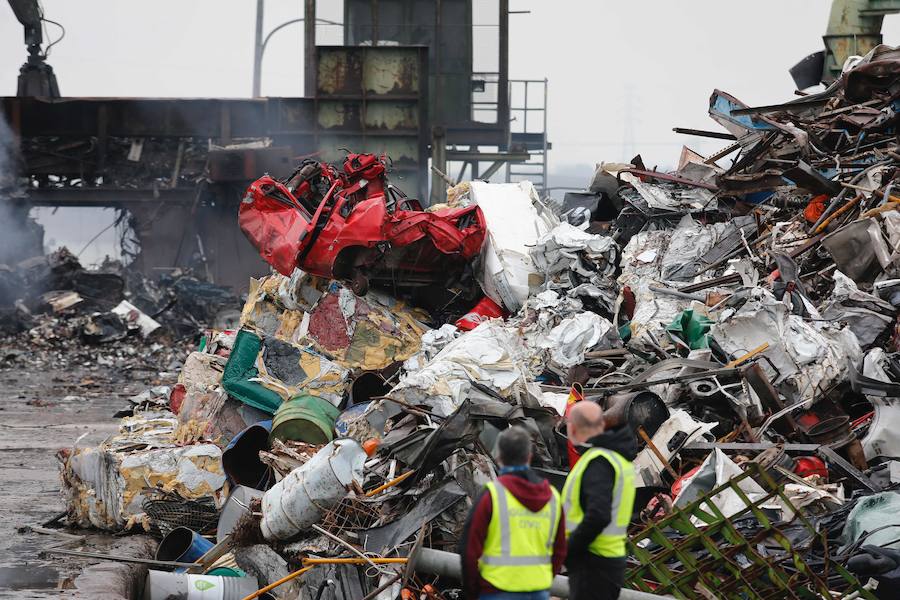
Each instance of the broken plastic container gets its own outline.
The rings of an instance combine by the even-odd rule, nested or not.
[[[842,541],[846,544],[854,544],[864,537],[865,544],[883,548],[900,549],[900,537],[897,532],[900,527],[900,495],[893,491],[888,491],[867,496],[858,501],[848,514],[842,535]]]
[[[293,471],[263,495],[261,529],[266,540],[287,540],[297,535],[300,531],[321,520],[323,512],[334,506],[347,495],[347,489],[354,480],[361,483],[366,454],[360,444],[351,439],[340,439],[327,444],[306,463]]]

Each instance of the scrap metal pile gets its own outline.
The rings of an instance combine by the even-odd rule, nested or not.
[[[120,433],[97,448],[76,448],[62,456],[70,521],[116,531],[136,526],[164,537],[156,557],[190,573],[151,571],[146,584],[150,597],[188,585],[218,586],[228,574],[241,597],[294,574],[271,594],[326,599],[459,598],[458,560],[440,552],[455,549],[471,500],[497,471],[490,450],[499,431],[515,423],[531,432],[536,448],[533,467],[560,486],[571,457],[563,423],[567,407],[580,400],[602,403],[609,427],[630,426],[640,451],[634,462],[639,486],[630,537],[627,587],[685,598],[761,598],[892,597],[900,567],[900,400],[900,264],[900,195],[891,194],[900,171],[896,124],[900,101],[900,51],[881,46],[825,91],[776,106],[749,108],[718,90],[711,98],[709,114],[735,137],[734,147],[707,158],[686,150],[675,173],[648,171],[640,164],[599,166],[589,192],[572,196],[556,211],[541,202],[530,184],[463,183],[449,190],[446,204],[425,209],[388,183],[383,158],[351,154],[340,168],[308,161],[284,181],[265,177],[252,184],[240,208],[240,226],[277,272],[253,282],[237,330],[211,331],[187,360],[171,397],[123,420]],[[717,164],[736,151],[730,168]]]
[[[155,281],[110,259],[96,269],[85,269],[68,249],[62,248],[50,254],[32,257],[11,265],[0,264],[0,336],[10,336],[10,345],[47,345],[55,341],[69,341],[93,345],[121,341],[132,335],[152,343],[180,341],[206,326],[226,327],[239,320],[240,300],[227,289],[202,280],[180,270],[161,276]]]

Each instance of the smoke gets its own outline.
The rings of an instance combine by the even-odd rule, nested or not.
[[[17,187],[17,170],[15,166],[16,147],[15,138],[2,113],[0,113],[0,199],[7,200],[7,195]]]
[[[0,264],[12,264],[33,256],[42,254],[43,230],[29,215],[29,207],[25,200],[24,190],[19,177],[19,151],[16,137],[0,111]]]

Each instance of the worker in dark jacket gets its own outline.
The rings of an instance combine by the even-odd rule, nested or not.
[[[618,428],[606,430],[602,409],[595,402],[583,401],[572,406],[567,423],[567,435],[582,455],[568,476],[562,493],[566,516],[568,548],[566,564],[568,573],[571,600],[616,600],[623,584],[626,557],[627,528],[632,515],[635,493],[633,460],[638,452],[634,436],[628,424]]]
[[[485,491],[479,495],[466,522],[460,542],[459,553],[462,558],[463,590],[465,599],[498,600],[549,600],[549,590],[553,576],[559,572],[565,559],[565,520],[560,496],[546,481],[535,474],[529,467],[532,455],[532,441],[527,431],[519,427],[509,427],[498,436],[496,455],[500,470],[498,479],[487,484]]]

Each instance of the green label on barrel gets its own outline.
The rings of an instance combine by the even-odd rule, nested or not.
[[[198,580],[194,582],[194,586],[200,591],[205,591],[215,587],[215,584],[209,581],[205,580]]]

